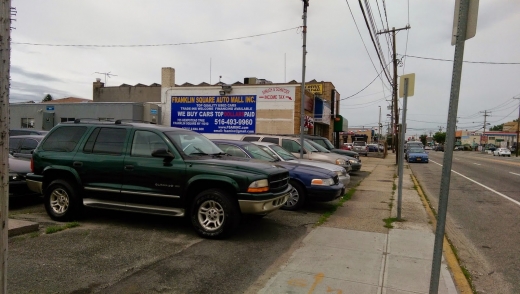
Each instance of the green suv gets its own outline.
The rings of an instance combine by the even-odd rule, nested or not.
[[[58,221],[69,221],[80,217],[83,207],[91,207],[170,216],[188,216],[194,228],[201,236],[209,238],[223,238],[233,232],[238,225],[242,214],[265,215],[280,208],[287,201],[291,189],[288,170],[261,162],[244,162],[232,160],[207,138],[195,132],[184,129],[141,123],[85,121],[77,120],[55,126],[34,151],[31,164],[32,172],[27,175],[27,183],[30,189],[43,194],[46,211],[51,218]]]

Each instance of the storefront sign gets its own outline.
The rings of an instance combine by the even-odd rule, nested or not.
[[[171,126],[187,129],[202,133],[229,133],[242,134],[255,133],[256,119],[256,95],[245,95],[241,96],[171,96]]]
[[[305,88],[306,90],[315,94],[323,94],[323,84],[305,84]]]
[[[272,87],[270,88],[264,89],[258,97],[261,100],[268,100],[272,101],[283,100],[288,100],[292,101],[294,98],[292,93],[289,89],[280,87]]]

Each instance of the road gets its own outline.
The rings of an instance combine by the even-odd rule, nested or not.
[[[501,158],[477,152],[455,151],[453,157],[447,216],[446,233],[453,243],[462,262],[472,275],[478,293],[520,293],[520,224],[520,160],[516,158]],[[437,210],[444,152],[429,151],[430,162],[426,164],[409,164],[433,207]]]
[[[79,221],[80,226],[45,235],[46,228],[64,225],[52,221],[46,214],[40,199],[25,199],[10,200],[10,217],[38,222],[40,226],[39,232],[9,238],[8,293],[205,293],[256,293],[290,256],[302,239],[325,212],[330,211],[335,202],[311,203],[298,212],[276,211],[262,219],[248,218],[243,220],[236,234],[225,240],[209,240],[200,238],[184,219],[88,209],[85,217]],[[361,171],[351,175],[350,188],[367,176],[368,172]]]

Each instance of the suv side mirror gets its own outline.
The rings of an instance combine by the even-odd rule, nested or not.
[[[154,157],[158,157],[163,158],[170,161],[175,158],[174,154],[173,154],[166,149],[164,148],[159,148],[161,149],[154,150],[151,155]]]

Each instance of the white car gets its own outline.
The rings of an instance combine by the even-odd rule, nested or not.
[[[509,149],[505,148],[498,148],[493,151],[493,156],[506,156],[511,157],[511,153]]]

